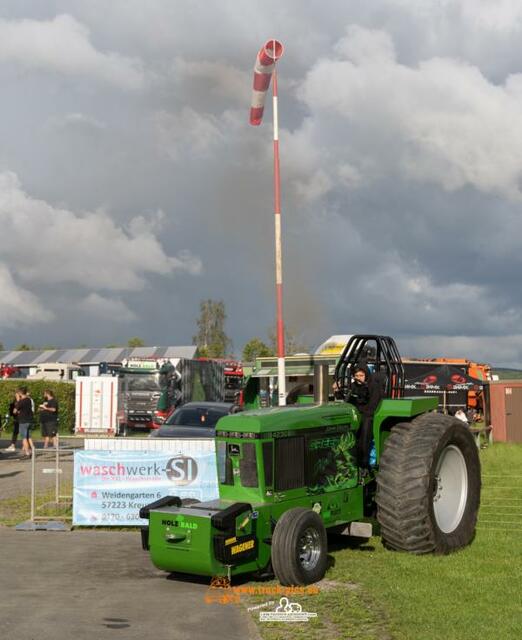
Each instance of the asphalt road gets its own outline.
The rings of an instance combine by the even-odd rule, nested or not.
[[[246,612],[238,605],[207,604],[204,600],[209,581],[181,579],[155,569],[150,562],[148,553],[141,550],[138,532],[98,531],[49,532],[22,532],[0,527],[0,637],[4,640],[100,640],[121,638],[127,640],[150,638],[156,640],[216,640],[225,636],[229,640],[256,639],[258,635]]]

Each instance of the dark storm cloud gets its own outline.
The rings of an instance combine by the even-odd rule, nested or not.
[[[280,66],[285,292],[286,319],[313,344],[330,334],[369,330],[395,334],[410,355],[449,353],[513,364],[522,362],[522,295],[517,281],[520,268],[522,125],[522,10],[507,2],[448,1],[439,3],[400,0],[379,2],[180,2],[128,0],[39,2],[4,2],[0,31],[0,75],[4,92],[0,129],[0,217],[4,234],[0,244],[0,291],[9,301],[0,320],[3,342],[113,343],[137,333],[153,344],[190,343],[200,298],[224,298],[229,316],[228,329],[238,350],[251,335],[264,335],[273,321],[273,247],[270,122],[255,130],[247,125],[251,72],[256,51],[267,37],[278,36],[288,47]]]

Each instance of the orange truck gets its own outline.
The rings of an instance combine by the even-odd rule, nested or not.
[[[461,368],[468,376],[484,381],[491,380],[491,367],[487,364],[474,362],[466,359],[454,358],[440,358],[411,358],[403,360],[407,378],[423,374],[420,370],[417,372],[413,370],[419,369],[423,365],[433,369],[438,365],[449,365]],[[481,409],[480,391],[470,390],[468,393],[468,408]]]

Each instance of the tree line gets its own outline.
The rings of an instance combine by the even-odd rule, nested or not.
[[[226,314],[224,302],[208,299],[201,302],[197,324],[198,332],[193,338],[193,344],[197,345],[199,353],[201,357],[217,358],[232,357],[232,342],[225,331]],[[257,357],[274,356],[276,352],[276,332],[274,328],[268,331],[267,340],[256,337],[251,338],[242,348],[242,361],[247,362],[254,362]],[[285,349],[286,355],[309,351],[309,346],[294,332],[290,328],[285,328]]]

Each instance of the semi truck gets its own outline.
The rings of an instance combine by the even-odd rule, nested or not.
[[[214,359],[204,358],[198,358],[197,362],[215,362],[223,365],[224,379],[224,402],[232,402],[242,406],[242,393],[244,377],[244,372],[242,363],[235,360],[219,358]]]
[[[224,367],[224,381],[225,385],[224,402],[233,402],[239,405],[243,405],[242,390],[243,389],[244,373],[242,363],[234,360],[223,361]]]
[[[76,399],[76,424],[75,431],[83,433],[89,432],[126,434],[132,430],[147,430],[159,428],[171,411],[178,406],[190,401],[223,401],[225,394],[224,364],[218,362],[183,359],[131,358],[122,362],[122,366],[112,369],[111,374],[93,377],[82,377],[77,380]]]

